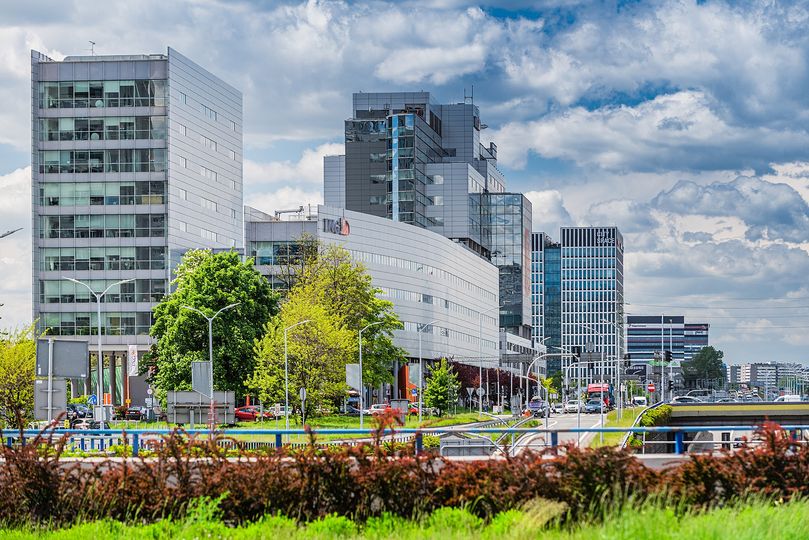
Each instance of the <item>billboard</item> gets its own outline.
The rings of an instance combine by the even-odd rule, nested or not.
[[[41,377],[48,377],[49,342],[52,342],[53,352],[53,367],[52,376],[74,379],[84,379],[88,377],[89,354],[87,341],[65,340],[59,340],[51,338],[37,339],[36,350],[36,376]]]

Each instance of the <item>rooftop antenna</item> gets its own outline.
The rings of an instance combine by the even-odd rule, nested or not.
[[[90,49],[91,56],[95,56],[94,49],[96,42],[92,41],[93,40],[88,40],[91,46]]]
[[[474,105],[474,85],[472,85],[471,88],[471,93],[469,94],[466,93],[466,89],[464,86],[464,103],[466,104],[470,104]]]

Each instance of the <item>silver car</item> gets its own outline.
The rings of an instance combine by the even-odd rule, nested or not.
[[[574,399],[566,402],[564,406],[564,413],[578,413],[581,407],[581,401]]]

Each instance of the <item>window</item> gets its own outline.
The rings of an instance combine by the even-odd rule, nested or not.
[[[231,219],[235,220],[237,217],[237,213],[236,209],[230,209],[230,213]]]
[[[445,197],[436,195],[431,197],[433,206],[443,206],[444,204],[444,198]]]
[[[185,125],[177,123],[177,130],[181,135],[186,136],[187,134],[187,129]]]
[[[201,228],[200,230],[200,234],[202,238],[213,241],[217,241],[217,234],[214,232]]]
[[[231,120],[229,121],[232,131],[237,131],[237,125],[235,121]]]
[[[216,141],[204,136],[201,136],[201,139],[204,146],[215,151],[217,150],[217,145]]]
[[[205,105],[202,105],[202,108],[204,116],[213,120],[217,120],[217,112],[214,110],[210,108]]]
[[[188,103],[188,98],[186,94],[182,92],[179,92],[179,96],[180,100],[181,103],[186,104]]]
[[[207,168],[203,166],[200,167],[201,171],[201,175],[206,178],[216,181],[218,177],[217,172]]]
[[[115,205],[153,204],[164,204],[165,186],[165,181],[132,181],[126,182],[49,182],[42,184],[39,190],[39,205],[46,206],[64,206]]]
[[[179,197],[183,200],[187,200],[187,192],[185,189],[179,188],[178,189],[178,193]]]
[[[182,221],[178,221],[178,229],[183,232],[187,232],[187,223]]]
[[[187,158],[185,157],[179,157],[179,161],[181,166],[185,168],[189,167],[188,166]]]
[[[200,201],[200,205],[204,208],[209,209],[215,211],[217,210],[217,203],[213,201],[203,197],[201,197]]]
[[[232,150],[228,150],[228,155],[230,159],[234,160],[238,159],[236,157],[236,152]]]

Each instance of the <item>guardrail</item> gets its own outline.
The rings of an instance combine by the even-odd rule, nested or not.
[[[263,436],[275,441],[271,446],[278,448],[289,444],[283,442],[284,436],[301,435],[346,435],[352,439],[326,442],[326,444],[352,444],[378,436],[385,438],[404,436],[414,440],[417,453],[423,452],[423,439],[424,435],[467,434],[481,436],[494,433],[519,435],[528,434],[544,434],[548,437],[545,447],[555,448],[559,446],[559,434],[610,433],[673,433],[674,441],[656,441],[655,443],[674,444],[674,454],[684,454],[686,444],[714,442],[710,441],[685,441],[686,433],[718,431],[753,431],[761,426],[741,425],[722,426],[642,427],[557,428],[551,429],[542,427],[526,428],[481,428],[445,427],[416,429],[410,428],[376,430],[360,429],[320,429],[316,430],[296,429],[225,429],[221,430],[189,429],[182,432],[189,435],[209,435],[224,436],[236,439],[240,436]],[[132,447],[132,456],[137,456],[144,442],[175,433],[174,429],[92,430],[56,429],[44,432],[25,430],[19,443],[23,444],[39,436],[49,442],[67,437],[69,441],[77,439],[83,449],[88,439],[90,449],[103,450],[116,443]],[[809,430],[809,425],[781,425],[779,429],[789,432],[796,442],[801,433]],[[12,446],[19,438],[19,432],[7,432],[2,435],[7,446]],[[725,445],[735,441],[720,441]]]

